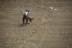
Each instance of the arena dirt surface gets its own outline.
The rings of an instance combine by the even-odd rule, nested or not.
[[[72,48],[72,0],[0,0],[0,48]],[[25,26],[22,23],[22,12],[26,9],[30,9],[31,13],[31,15],[30,13],[31,17],[35,18],[34,19],[32,22],[28,22],[31,23]],[[53,9],[49,8],[52,7],[53,7]]]

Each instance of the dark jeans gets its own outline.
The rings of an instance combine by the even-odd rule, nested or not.
[[[26,18],[26,22],[27,24],[28,22],[28,18],[27,20],[26,17],[26,15],[24,15],[22,21],[23,19],[23,25],[24,23]]]

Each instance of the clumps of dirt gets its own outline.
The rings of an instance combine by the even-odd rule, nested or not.
[[[7,19],[7,17],[3,15],[0,15],[0,20]]]
[[[47,22],[47,21],[44,17],[42,20],[41,18],[41,23],[43,23]]]

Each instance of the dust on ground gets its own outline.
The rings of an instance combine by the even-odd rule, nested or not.
[[[0,0],[0,48],[71,48],[72,46],[72,0]],[[26,9],[30,9],[31,13],[31,15],[30,13],[31,17],[34,17],[34,20],[29,24],[25,26],[22,23],[22,12]]]

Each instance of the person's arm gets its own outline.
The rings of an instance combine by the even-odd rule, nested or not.
[[[30,13],[28,13],[27,17],[29,20],[30,16]]]
[[[28,13],[28,16],[30,16],[30,13]]]

